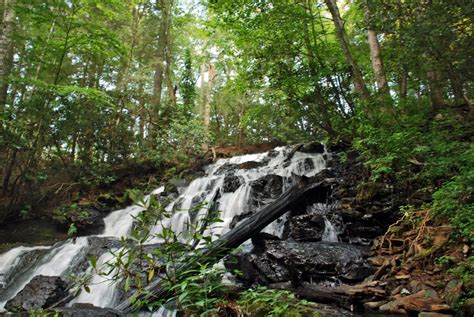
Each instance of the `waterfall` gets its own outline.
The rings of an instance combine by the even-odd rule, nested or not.
[[[325,215],[324,218],[323,216],[325,226],[324,231],[322,237],[322,241],[331,242],[339,242],[338,235],[334,226],[327,218]]]
[[[293,175],[312,177],[326,167],[323,154],[314,154],[299,152],[292,153],[290,147],[279,147],[269,152],[245,155],[219,160],[205,168],[205,175],[192,181],[186,188],[180,188],[178,197],[169,203],[165,208],[173,214],[169,219],[164,219],[162,224],[172,227],[174,231],[184,237],[187,232],[189,224],[198,221],[208,213],[206,204],[217,198],[216,206],[223,222],[210,226],[205,233],[216,238],[247,217],[258,208],[270,202],[276,197],[265,197],[259,200],[255,198],[253,186],[264,177],[272,174],[275,178],[261,186],[270,186],[274,181],[276,188],[268,190],[277,196],[291,185]],[[0,312],[8,300],[13,297],[34,277],[41,274],[45,275],[66,277],[76,263],[87,260],[86,254],[91,247],[89,241],[106,237],[118,240],[129,233],[133,225],[134,219],[144,208],[135,204],[126,208],[115,211],[104,218],[105,228],[102,234],[98,235],[73,239],[48,247],[17,247],[0,256],[0,286],[4,285],[5,289],[0,288]],[[117,300],[118,292],[115,285],[111,285],[102,277],[92,272],[91,293],[82,293],[70,303],[89,303],[101,307],[113,307]],[[40,249],[45,249],[36,261],[14,280],[6,282],[1,279],[17,268],[17,258]],[[282,236],[288,216],[283,216],[263,230],[277,236]],[[324,234],[326,241],[337,241],[337,235],[331,223],[325,218],[326,228]],[[99,256],[98,265],[108,261],[113,258],[109,252]],[[232,189],[226,188],[226,178],[232,177],[236,184]],[[160,316],[166,314],[173,317],[173,312],[167,312],[164,308],[151,316]],[[150,229],[153,234],[161,233],[162,225],[158,224]],[[150,193],[150,195],[163,195],[165,190],[163,186]],[[147,243],[158,243],[160,239],[154,238]],[[191,214],[187,211],[196,208]]]

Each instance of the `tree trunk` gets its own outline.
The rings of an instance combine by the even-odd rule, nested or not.
[[[13,39],[15,19],[15,9],[14,11],[15,0],[3,0],[3,20],[1,25],[2,29],[0,33],[0,107],[4,106],[7,100],[7,96],[9,80],[9,76],[11,71],[13,58]]]
[[[406,100],[407,96],[408,77],[407,72],[405,68],[402,68],[401,72],[399,76],[399,96],[401,100]]]
[[[172,37],[171,33],[172,27],[172,14],[173,0],[163,0],[164,5],[163,12],[163,17],[165,24],[166,35],[164,39],[164,55],[166,64],[165,69],[165,76],[167,85],[167,89],[169,98],[169,102],[175,109],[176,105],[176,88],[173,84],[172,79],[171,67],[173,58],[172,53]]]
[[[455,105],[461,105],[466,102],[465,101],[464,96],[464,91],[463,87],[464,85],[459,75],[453,72],[452,72],[450,78],[451,87],[453,92]]]
[[[366,0],[364,8],[366,23],[367,24],[368,42],[370,50],[370,57],[372,64],[373,71],[379,93],[383,95],[388,98],[390,98],[390,94],[387,79],[385,74],[380,45],[378,40],[376,31],[374,30],[373,25],[372,16],[370,10],[369,5]]]
[[[175,276],[181,276],[188,273],[200,265],[207,264],[216,263],[227,254],[259,232],[272,222],[281,216],[299,203],[302,198],[316,195],[319,190],[327,191],[327,188],[332,185],[324,181],[315,183],[311,183],[307,178],[303,178],[273,202],[251,216],[229,231],[214,242],[211,248],[207,249],[201,249],[200,255],[193,257],[191,261],[186,261],[179,265],[175,270]],[[157,279],[145,287],[145,291],[140,298],[144,300],[165,298],[170,296],[170,292],[166,285],[166,281]],[[114,308],[125,314],[131,312],[130,302],[128,298]]]
[[[443,85],[442,85],[440,72],[436,70],[431,69],[427,71],[427,79],[429,84],[430,96],[431,101],[433,110],[434,112],[438,111],[442,108],[445,103],[443,95]]]
[[[244,99],[240,101],[239,117],[238,130],[238,136],[237,145],[239,149],[242,147],[245,142],[245,128],[243,124],[243,118],[245,111],[245,104],[246,100]]]
[[[349,42],[344,28],[344,24],[337,6],[336,0],[324,0],[332,16],[336,31],[336,34],[339,41],[345,57],[346,61],[352,67],[353,80],[356,92],[362,100],[367,100],[370,96],[365,84],[361,71],[349,48]]]
[[[210,121],[211,103],[211,96],[213,79],[215,78],[216,74],[215,70],[215,66],[213,64],[209,64],[208,73],[208,81],[206,93],[206,100],[204,110],[204,125],[207,131],[208,130],[209,130]]]
[[[3,175],[2,190],[2,195],[6,195],[8,191],[11,175],[12,177],[13,168],[16,162],[16,161],[18,150],[14,148],[9,161],[8,164],[6,164]],[[6,158],[7,160],[8,156],[8,154]]]
[[[199,115],[201,119],[204,123],[204,107],[206,98],[205,93],[206,90],[205,85],[205,81],[204,76],[206,69],[206,65],[204,64],[202,64],[200,68],[200,100],[199,111]]]

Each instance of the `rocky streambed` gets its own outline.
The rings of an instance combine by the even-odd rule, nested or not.
[[[342,163],[335,151],[328,151],[319,142],[294,147],[278,148],[273,151],[221,160],[205,168],[201,176],[189,184],[166,186],[155,192],[161,201],[174,201],[169,207],[174,214],[166,223],[176,231],[185,231],[185,223],[195,221],[199,212],[189,213],[185,211],[205,201],[215,200],[223,222],[221,226],[212,229],[212,234],[221,234],[237,226],[244,220],[275,200],[301,177],[309,177],[311,182],[318,183],[318,189],[304,196],[285,214],[247,242],[247,252],[237,252],[223,261],[229,271],[238,270],[242,273],[234,281],[243,288],[258,285],[291,290],[300,297],[342,308],[345,314],[369,314],[373,312],[411,314],[432,311],[444,312],[450,309],[433,288],[426,284],[400,287],[384,278],[388,266],[375,257],[373,246],[374,239],[383,235],[398,218],[398,207],[407,203],[407,193],[397,192],[391,185],[363,182],[367,175],[362,163],[355,153],[345,153],[346,160]],[[33,248],[29,250],[11,249],[19,254],[9,266],[0,267],[4,289],[0,289],[0,300],[4,301],[5,309],[12,311],[25,311],[56,306],[64,316],[109,316],[121,314],[113,309],[117,303],[124,299],[126,294],[109,286],[92,288],[92,295],[72,300],[70,286],[65,281],[68,274],[87,271],[89,267],[88,259],[93,255],[100,259],[118,247],[118,238],[128,233],[133,224],[133,217],[143,209],[132,206],[112,213],[105,218],[103,234],[60,243],[54,246]],[[12,259],[3,253],[3,259]],[[151,230],[159,233],[160,227]]]

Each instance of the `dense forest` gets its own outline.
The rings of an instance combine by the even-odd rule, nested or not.
[[[434,247],[423,252],[439,252],[429,259],[449,264],[450,272],[465,282],[462,294],[449,305],[460,307],[469,300],[472,307],[474,262],[471,250],[474,242],[474,152],[472,140],[474,133],[474,2],[466,0],[423,0],[401,1],[379,0],[216,0],[202,1],[180,0],[0,0],[0,174],[0,223],[7,224],[32,219],[60,223],[74,235],[81,220],[81,203],[108,199],[133,187],[148,190],[162,181],[181,177],[194,168],[210,162],[224,152],[237,154],[252,146],[266,150],[268,146],[321,142],[338,153],[341,163],[350,162],[354,152],[364,164],[364,180],[358,187],[359,195],[369,199],[375,195],[369,189],[385,187],[409,197],[396,215],[400,229],[405,224],[414,224],[420,236],[429,235],[424,227],[450,226],[449,239],[441,253]],[[463,250],[458,258],[450,253],[459,246]],[[120,206],[128,201],[113,197]]]

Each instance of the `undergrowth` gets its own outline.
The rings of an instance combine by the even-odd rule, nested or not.
[[[353,143],[354,147],[363,157],[367,168],[370,172],[369,182],[381,182],[390,184],[408,197],[417,193],[424,198],[415,205],[400,209],[401,222],[414,221],[421,210],[428,210],[427,219],[431,219],[434,223],[449,224],[452,228],[450,237],[451,245],[462,245],[471,250],[474,246],[474,146],[472,142],[474,130],[469,114],[463,113],[457,109],[449,109],[434,116],[421,106],[418,108],[414,107],[406,113],[400,113],[395,116],[382,115],[378,119],[361,117],[358,126],[359,137]],[[443,254],[439,253],[452,251],[445,248],[437,252],[436,265],[443,268],[445,272],[467,284],[474,279],[473,258],[468,252],[464,254],[464,258],[453,258],[449,253]],[[472,286],[467,286],[464,294],[458,297],[453,305],[458,306],[468,298],[472,298],[474,294]],[[418,254],[419,259],[424,258]]]

